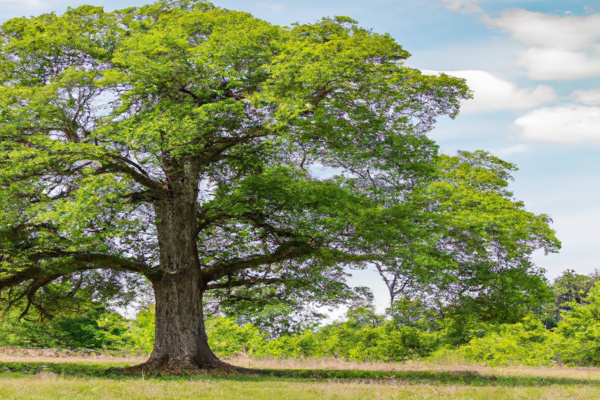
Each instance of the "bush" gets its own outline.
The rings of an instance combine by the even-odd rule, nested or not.
[[[261,352],[266,340],[266,335],[261,333],[254,325],[248,324],[241,327],[231,318],[221,317],[217,317],[207,319],[206,326],[209,344],[212,350],[220,357],[230,357],[237,354],[246,353],[250,355]]]
[[[96,349],[108,349],[113,350],[131,347],[132,341],[129,332],[129,323],[125,318],[116,313],[108,311],[103,308],[88,308],[84,313],[77,315],[60,315],[48,320],[19,320],[16,314],[10,314],[3,319],[0,328],[0,346],[40,348]]]
[[[570,310],[565,311],[561,314],[561,318],[555,331],[555,346],[559,361],[567,365],[590,366],[596,366],[600,365],[600,284],[595,284],[592,288],[582,304],[572,301],[569,305]]]
[[[467,345],[463,346],[460,350],[466,359],[485,363],[494,366],[501,366],[515,364],[534,366],[541,365],[550,365],[554,362],[555,352],[552,345],[553,341],[553,334],[545,328],[541,322],[532,316],[526,316],[521,323],[501,325],[487,333],[484,337],[472,339]]]

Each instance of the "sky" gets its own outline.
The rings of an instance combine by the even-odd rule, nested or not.
[[[536,265],[545,269],[550,281],[569,268],[585,275],[600,267],[597,258],[600,236],[600,1],[594,0],[282,0],[213,0],[215,6],[245,11],[275,24],[288,25],[294,22],[314,22],[325,16],[350,16],[361,25],[379,33],[390,33],[411,55],[404,65],[433,73],[442,72],[464,78],[474,93],[474,99],[464,103],[457,119],[441,118],[430,136],[437,141],[443,153],[453,154],[458,150],[486,150],[518,166],[511,188],[516,198],[524,201],[528,211],[549,214],[562,245],[560,254],[535,254]],[[153,0],[0,0],[0,22],[12,17],[36,15],[46,12],[63,12],[66,8],[87,4],[102,6],[107,10],[143,5]],[[385,307],[385,287],[368,271],[356,275],[355,281],[374,287],[378,308]]]

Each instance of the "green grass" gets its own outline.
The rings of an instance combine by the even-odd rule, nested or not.
[[[600,370],[555,368],[536,369],[516,368],[493,369],[473,365],[448,368],[427,365],[409,366],[402,370],[390,370],[360,369],[360,364],[352,365],[351,369],[281,369],[265,368],[250,374],[209,372],[183,375],[123,375],[119,368],[128,365],[122,362],[0,362],[0,399],[205,399],[483,399],[600,399]]]
[[[556,385],[541,387],[512,387],[498,386],[474,387],[467,385],[439,385],[428,383],[414,383],[408,384],[400,382],[374,384],[321,381],[297,381],[268,379],[252,381],[212,378],[204,378],[169,380],[153,379],[149,380],[135,379],[123,380],[92,378],[54,377],[41,378],[26,376],[8,378],[0,377],[0,396],[3,400],[24,399],[201,399],[405,399],[586,399],[600,398],[600,390],[596,387],[573,385],[564,386]]]

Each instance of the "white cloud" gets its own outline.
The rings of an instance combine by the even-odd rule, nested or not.
[[[600,106],[600,88],[596,88],[598,89],[578,90],[574,91],[571,96],[574,100],[580,103],[593,106],[595,105]]]
[[[514,83],[497,77],[485,71],[477,70],[463,70],[461,71],[445,71],[446,74],[466,79],[467,84],[474,94],[474,99],[465,102],[461,108],[462,112],[483,112],[507,109],[522,109],[533,108],[555,100],[557,96],[553,88],[545,85],[540,85],[533,88],[520,88]],[[438,73],[434,71],[424,71],[425,73],[434,74]]]
[[[499,18],[486,18],[485,21],[494,26],[500,27],[507,31],[515,39],[529,45],[544,48],[549,48],[579,50],[585,49],[597,42],[600,36],[600,13],[588,16],[561,16],[528,11],[521,9],[512,9],[502,13]]]
[[[530,78],[545,80],[561,80],[593,77],[600,76],[600,45],[596,45],[589,51],[571,51],[555,49],[529,48],[521,52],[519,58],[518,63],[528,69]]]
[[[562,106],[542,108],[534,110],[514,121],[515,125],[521,129],[520,139],[532,142],[543,142],[575,145],[580,144],[600,144],[600,107],[592,107],[577,105],[571,105],[567,106]]]
[[[550,80],[555,79],[570,79],[600,76],[600,13],[586,16],[561,16],[528,11],[521,9],[514,9],[503,12],[499,18],[481,17],[489,26],[498,27],[509,33],[512,38],[524,44],[526,48],[520,54],[518,63],[527,69],[530,77],[534,79]]]

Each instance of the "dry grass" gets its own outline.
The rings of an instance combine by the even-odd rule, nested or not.
[[[235,365],[248,368],[267,369],[299,369],[322,370],[355,370],[405,372],[429,371],[436,372],[453,372],[458,373],[466,371],[482,375],[509,376],[535,376],[539,377],[577,379],[600,381],[600,368],[566,367],[526,367],[522,366],[500,367],[494,367],[457,360],[421,361],[410,361],[405,363],[381,362],[358,362],[346,361],[334,358],[266,359],[254,359],[247,356],[237,356],[225,361]],[[135,364],[142,363],[147,360],[147,356],[118,356],[95,352],[86,353],[71,351],[51,349],[0,348],[0,362],[49,362],[58,363],[65,362],[120,363]]]
[[[563,378],[577,380],[585,380],[600,381],[600,368],[566,367],[527,367],[521,366],[499,367],[491,367],[486,365],[454,360],[426,361],[410,361],[405,363],[369,362],[360,362],[345,361],[333,358],[314,359],[310,358],[304,359],[272,359],[258,360],[248,357],[240,356],[226,360],[232,364],[248,368],[271,369],[306,369],[329,370],[364,370],[375,371],[408,372],[430,371],[435,372],[451,372],[455,373],[468,372],[482,375],[505,376],[526,376],[550,378]]]
[[[116,363],[125,362],[134,364],[145,362],[148,356],[141,356],[113,355],[92,351],[87,352],[70,350],[48,349],[26,349],[20,348],[0,347],[0,362],[107,362]]]
[[[207,375],[192,376],[179,379],[148,379],[143,377],[122,379],[83,378],[67,377],[43,371],[33,375],[11,372],[0,373],[0,400],[31,399],[87,399],[91,400],[150,399],[306,399],[462,399],[485,400],[506,399],[579,400],[600,399],[600,369],[555,367],[550,368],[492,367],[462,362],[458,360],[441,360],[436,362],[380,363],[357,363],[331,359],[258,360],[245,357],[236,357],[228,362],[245,367],[267,369],[286,369],[380,371],[415,373],[426,372],[457,375],[499,377],[495,380],[477,379],[445,383],[434,379],[430,380],[419,378],[373,380],[369,379],[337,379],[323,380],[265,377],[248,377],[240,376],[222,377]],[[72,355],[59,352],[0,350],[0,361],[19,362],[75,362],[100,363],[113,362],[141,363],[145,357],[121,357],[78,354]]]

